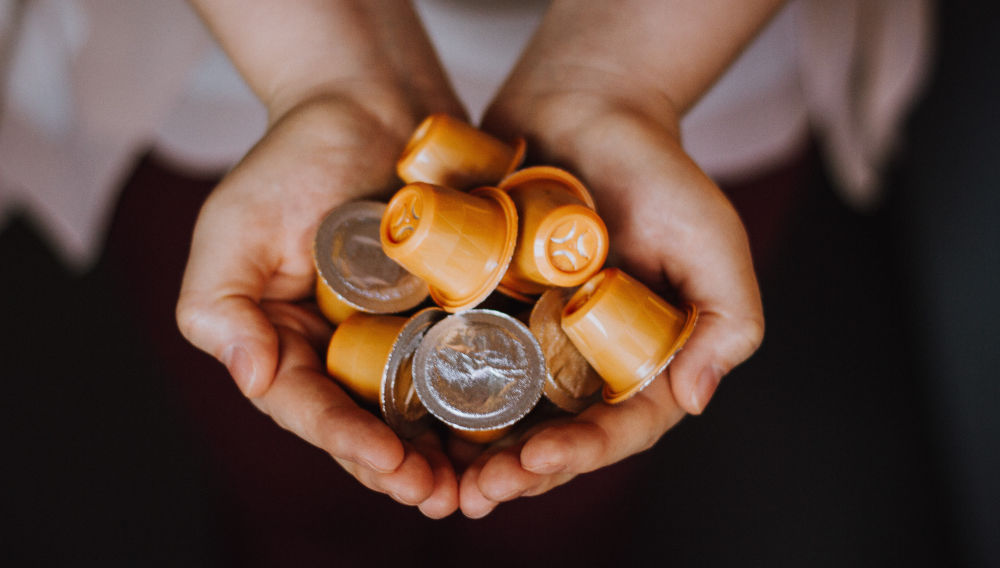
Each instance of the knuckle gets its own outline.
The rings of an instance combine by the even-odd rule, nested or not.
[[[672,412],[671,405],[667,405],[657,400],[651,399],[646,401],[647,407],[647,414],[646,427],[642,430],[644,434],[639,447],[640,452],[646,451],[652,449],[659,441],[667,430],[669,430],[676,421],[676,417],[674,412]],[[671,389],[667,388],[666,393],[673,398],[669,393]]]
[[[278,327],[284,327],[304,336],[309,336],[309,331],[308,327],[303,321],[308,315],[306,310],[300,306],[281,302],[261,302],[261,308],[273,326]]]
[[[745,353],[748,356],[757,350],[761,345],[763,341],[765,330],[765,323],[762,315],[757,317],[746,318],[741,323],[739,329],[739,334],[742,340]]]
[[[354,457],[349,451],[349,440],[342,429],[334,426],[342,419],[345,412],[344,408],[338,405],[332,405],[325,408],[311,417],[304,425],[307,437],[316,440],[316,444],[329,453],[332,457],[352,461]]]
[[[639,452],[644,452],[649,450],[654,447],[659,440],[661,436],[659,429],[650,429],[645,432],[639,448]]]
[[[607,456],[612,449],[611,439],[607,431],[603,428],[599,428],[597,437],[596,438],[596,454],[602,456]]]
[[[307,439],[315,440],[315,445],[319,446],[333,457],[354,462],[358,461],[358,451],[357,442],[364,438],[368,421],[372,416],[366,411],[358,407],[347,404],[334,404],[328,406],[310,418],[304,426]],[[354,427],[343,427],[349,423],[354,424]]]
[[[175,309],[175,316],[176,322],[180,331],[185,338],[193,342],[198,335],[198,330],[204,314],[197,304],[183,296],[179,300]]]
[[[582,467],[583,470],[588,471],[608,464],[614,461],[614,454],[618,445],[613,443],[612,437],[607,430],[599,425],[594,424],[594,458],[590,467]]]

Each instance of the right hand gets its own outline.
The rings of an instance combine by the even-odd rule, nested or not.
[[[399,185],[393,169],[404,142],[425,110],[380,112],[376,109],[406,109],[391,89],[376,85],[354,85],[363,98],[339,94],[314,97],[292,107],[273,123],[264,137],[210,194],[199,215],[176,311],[179,327],[188,340],[226,365],[243,394],[280,425],[327,452],[363,485],[418,508],[433,519],[446,516],[458,508],[457,477],[436,436],[430,433],[410,443],[400,440],[382,420],[356,405],[348,395],[328,377],[318,353],[323,353],[332,329],[308,302],[315,282],[311,245],[317,225],[328,210],[346,201],[364,198],[384,198]]]

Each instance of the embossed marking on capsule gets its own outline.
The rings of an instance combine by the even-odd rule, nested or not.
[[[592,257],[592,246],[587,242],[591,232],[588,226],[577,234],[578,227],[575,219],[571,225],[567,234],[561,237],[552,236],[550,239],[549,254],[552,264],[561,270],[568,272],[577,271],[581,264],[585,266]]]
[[[397,209],[398,217],[391,227],[391,236],[394,242],[400,242],[408,238],[409,234],[416,230],[416,226],[419,222],[421,218],[416,210],[417,206],[418,198],[412,195],[406,203],[401,204]]]

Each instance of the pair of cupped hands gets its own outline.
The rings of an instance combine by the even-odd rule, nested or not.
[[[207,198],[198,219],[177,309],[180,330],[193,344],[222,361],[248,400],[280,425],[328,453],[363,485],[439,519],[460,510],[468,517],[482,518],[502,502],[543,493],[574,478],[647,449],[686,415],[702,413],[724,374],[751,355],[763,337],[763,317],[746,234],[735,210],[720,190],[685,153],[679,141],[678,117],[668,102],[652,93],[626,92],[615,76],[578,85],[562,80],[541,80],[537,73],[522,83],[512,76],[487,112],[481,127],[501,139],[527,138],[529,162],[561,166],[579,176],[592,192],[609,231],[612,262],[665,296],[696,304],[701,314],[693,335],[662,376],[633,398],[614,406],[599,402],[577,415],[545,421],[501,445],[479,446],[430,431],[413,440],[401,440],[379,417],[358,406],[326,373],[322,358],[332,327],[316,311],[312,297],[315,276],[311,247],[316,228],[327,210],[353,199],[386,199],[402,186],[394,165],[414,127],[430,112],[464,113],[449,90],[433,104],[415,103],[395,85],[363,82],[309,96],[273,115],[267,133]]]

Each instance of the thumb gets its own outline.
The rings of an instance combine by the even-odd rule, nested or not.
[[[197,292],[183,289],[176,310],[178,325],[183,335],[195,346],[216,358],[225,365],[243,394],[251,399],[265,393],[273,380],[277,364],[278,352],[278,340],[276,330],[256,302],[245,295],[216,296],[208,292]]]
[[[671,389],[679,405],[691,414],[700,414],[707,405],[723,376],[751,355],[760,344],[763,334],[763,326],[759,319],[749,318],[737,321],[711,311],[701,312],[693,334],[687,343],[667,369]]]
[[[214,357],[225,365],[244,395],[252,398],[264,394],[270,386],[276,372],[278,356],[278,334],[259,304],[268,271],[257,264],[270,255],[259,253],[267,247],[248,247],[259,252],[253,256],[247,255],[248,244],[223,228],[242,225],[225,218],[219,219],[217,213],[205,208],[197,223],[176,309],[176,319],[181,332],[192,344]]]

